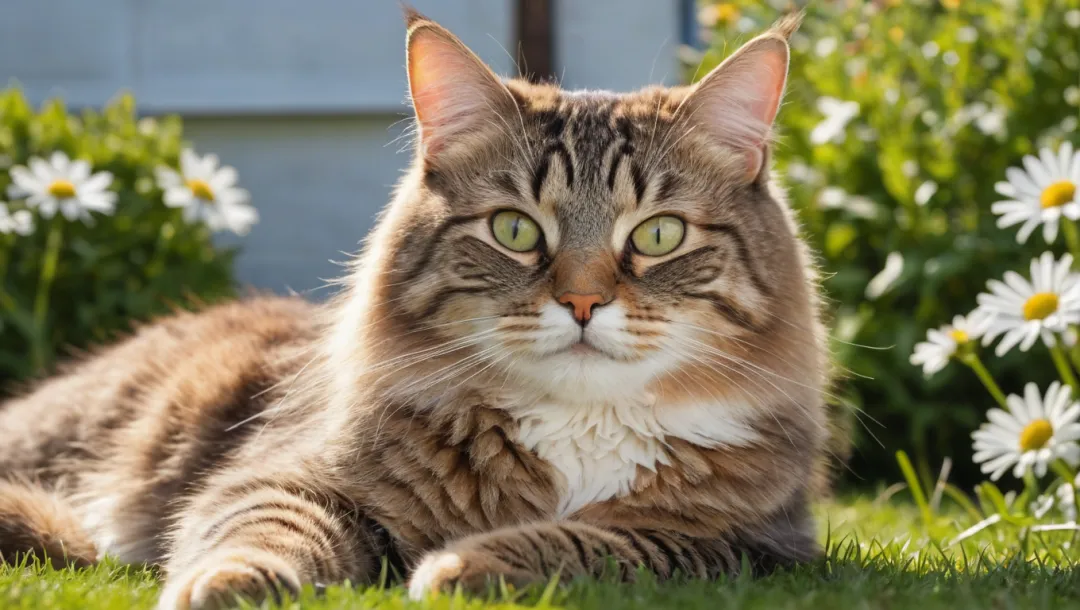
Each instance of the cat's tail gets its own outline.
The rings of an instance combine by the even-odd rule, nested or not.
[[[32,483],[9,482],[0,479],[0,563],[15,563],[17,556],[32,555],[43,561],[50,560],[56,565],[62,563],[82,568],[97,562],[97,550],[86,532],[82,527],[68,503],[60,496]]]

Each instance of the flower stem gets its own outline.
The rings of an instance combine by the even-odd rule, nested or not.
[[[149,278],[156,276],[163,270],[168,247],[176,232],[174,225],[170,222],[165,222],[162,225],[155,243],[154,251],[150,260],[146,267]]]
[[[976,353],[972,352],[963,356],[962,361],[972,369],[982,382],[989,392],[1002,407],[1007,409],[1006,396],[997,384]]]
[[[1060,459],[1053,460],[1050,465],[1054,472],[1058,474],[1064,481],[1071,484],[1075,477],[1075,473],[1064,460]]]
[[[52,223],[47,238],[44,256],[33,307],[33,319],[35,331],[31,354],[32,362],[35,372],[41,371],[45,366],[48,358],[47,331],[46,326],[50,291],[55,277],[62,241],[62,222],[56,218]]]
[[[1070,387],[1074,397],[1080,392],[1080,387],[1060,343],[1056,343],[1053,347],[1048,348],[1055,365],[1064,382]]]
[[[14,309],[12,299],[6,289],[6,278],[10,260],[10,256],[6,247],[0,248],[0,309]]]
[[[1039,487],[1033,469],[1028,469],[1023,476],[1023,480],[1025,485],[1025,489],[1028,495],[1028,502],[1033,501],[1038,497]]]
[[[1065,350],[1075,369],[1080,371],[1080,341],[1076,341],[1078,342],[1070,348]],[[1072,333],[1074,337],[1080,337],[1080,326],[1074,325],[1066,331]]]
[[[1073,264],[1072,266],[1074,270],[1080,268],[1080,232],[1072,221],[1063,219],[1061,226],[1069,252],[1073,255]]]

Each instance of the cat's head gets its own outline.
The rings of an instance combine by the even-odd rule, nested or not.
[[[411,375],[414,384],[487,376],[563,400],[593,401],[660,392],[690,399],[741,392],[745,396],[774,393],[781,379],[801,377],[800,384],[817,386],[821,363],[813,290],[804,251],[787,208],[770,176],[769,149],[773,125],[785,86],[789,57],[787,40],[799,21],[792,17],[749,42],[693,87],[651,88],[625,95],[604,91],[564,91],[553,85],[501,80],[460,41],[434,22],[412,13],[408,25],[408,78],[417,121],[415,162],[368,247],[365,293],[380,341],[368,344],[387,362],[441,372]]]

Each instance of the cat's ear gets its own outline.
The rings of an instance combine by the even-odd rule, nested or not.
[[[410,95],[417,119],[421,152],[427,160],[438,157],[452,144],[491,126],[500,124],[500,114],[512,110],[513,99],[508,90],[497,76],[467,47],[449,31],[412,10],[407,10],[407,64]]]
[[[748,42],[697,83],[680,107],[680,113],[687,112],[692,129],[702,130],[724,146],[734,150],[745,159],[745,177],[748,182],[753,180],[761,173],[775,118],[785,89],[789,60],[788,39],[799,25],[800,16],[796,15],[781,21],[770,31]]]

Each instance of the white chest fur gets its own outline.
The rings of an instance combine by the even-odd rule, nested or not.
[[[668,442],[675,437],[705,447],[746,444],[756,438],[755,432],[745,421],[746,405],[690,404],[659,406],[652,403],[584,405],[538,404],[513,410],[519,424],[519,442],[550,463],[564,479],[558,516],[566,516],[587,505],[628,494],[639,467],[654,471],[658,465],[669,464]]]

